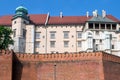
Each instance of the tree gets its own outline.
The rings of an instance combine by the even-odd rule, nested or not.
[[[7,27],[1,26],[0,27],[0,50],[3,49],[8,49],[9,45],[12,45],[14,42],[12,38],[11,37],[12,32],[13,33],[11,29]]]

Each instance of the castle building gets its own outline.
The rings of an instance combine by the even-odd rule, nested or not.
[[[3,25],[9,27],[13,30],[13,33],[12,38],[13,38],[15,42],[13,46],[9,47],[12,48],[15,52],[28,53],[55,53],[80,52],[84,52],[103,51],[107,52],[111,54],[119,55],[120,57],[120,46],[119,48],[120,42],[120,32],[119,34],[120,26],[120,22],[118,19],[111,15],[107,15],[105,10],[102,11],[102,15],[98,15],[97,10],[93,11],[93,16],[90,16],[88,11],[86,14],[86,16],[63,16],[62,12],[61,11],[60,16],[50,16],[50,14],[28,14],[28,11],[25,7],[21,6],[20,6],[16,8],[15,15],[11,15],[3,16],[0,17],[0,25]]]

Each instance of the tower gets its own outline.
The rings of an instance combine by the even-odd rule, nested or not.
[[[13,50],[16,52],[25,52],[26,37],[26,24],[30,23],[29,22],[29,17],[27,16],[28,14],[28,12],[26,8],[22,6],[20,6],[16,8],[15,15],[13,16],[12,23],[13,37],[12,35],[14,42]]]

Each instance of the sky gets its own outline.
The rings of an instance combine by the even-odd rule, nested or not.
[[[31,14],[47,14],[49,12],[51,16],[59,16],[60,12],[64,13],[63,14],[63,16],[77,16],[86,15],[86,12],[89,11],[89,14],[92,15],[92,13],[94,10],[98,10],[98,14],[101,15],[103,9],[104,10],[105,10],[107,14],[110,14],[114,16],[119,19],[120,19],[120,0],[0,0],[0,16],[6,15],[15,14],[15,9],[19,6],[23,6],[27,8],[30,15]]]

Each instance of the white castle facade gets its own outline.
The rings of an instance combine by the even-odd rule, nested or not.
[[[0,25],[2,25],[10,27],[13,31],[13,33],[12,38],[13,38],[15,42],[13,46],[9,47],[12,48],[15,52],[28,53],[40,53],[38,54],[45,53],[56,53],[75,52],[79,52],[83,51],[84,52],[103,51],[107,52],[111,54],[119,55],[120,57],[120,31],[119,33],[120,25],[120,21],[111,15],[106,15],[106,13],[103,9],[102,14],[103,15],[98,15],[97,12],[97,10],[93,12],[93,16],[89,16],[89,15],[88,11],[86,16],[63,16],[61,12],[60,15],[61,16],[50,16],[48,12],[48,14],[33,14],[29,15],[27,9],[21,6],[17,8],[16,7],[15,15],[4,16],[0,17]]]

